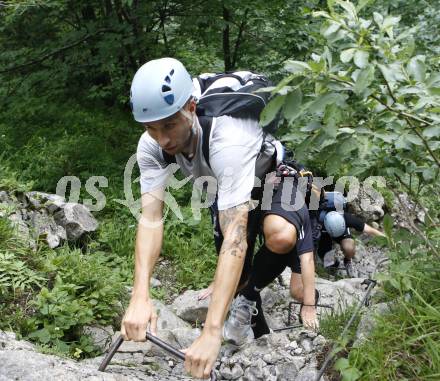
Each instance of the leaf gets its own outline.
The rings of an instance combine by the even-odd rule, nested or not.
[[[324,11],[314,11],[316,12],[312,12],[312,16],[315,17],[323,17],[329,19],[331,19],[331,17],[329,13]]]
[[[434,179],[435,178],[436,170],[434,167],[432,167],[425,169],[422,173],[423,179],[426,181],[430,181]]]
[[[426,75],[425,56],[423,56],[419,55],[412,58],[410,60],[407,65],[407,71],[411,77],[412,77],[417,81],[422,83],[425,79]]]
[[[432,73],[426,81],[427,82],[425,82],[428,87],[436,87],[436,85],[440,85],[440,73]]]
[[[384,20],[383,16],[379,13],[375,12],[373,12],[373,18],[376,24],[381,28],[382,28],[382,25]]]
[[[338,130],[339,133],[344,133],[351,134],[355,133],[355,130],[351,128],[347,127],[343,127]]]
[[[334,368],[337,370],[341,371],[346,369],[350,367],[350,364],[348,359],[344,358],[339,358],[335,363]]]
[[[401,18],[400,16],[386,16],[382,24],[382,30],[386,30],[393,27],[394,26],[398,25],[399,22]]]
[[[342,98],[340,94],[334,93],[326,93],[328,94],[321,95],[316,98],[309,107],[310,111],[316,113],[322,112],[328,104],[335,103],[341,100]]]
[[[357,18],[357,14],[355,6],[350,2],[349,1],[337,0],[335,2],[335,3],[341,6],[346,12],[347,17],[351,19],[352,20],[356,20]]]
[[[340,57],[340,59],[343,63],[347,63],[351,61],[353,57],[356,50],[355,48],[349,48],[351,49],[347,49],[341,52]]]
[[[329,22],[324,23],[322,27],[320,32],[325,38],[329,38],[331,35],[335,33],[340,29],[341,25],[337,23],[331,21],[327,21]]]
[[[269,124],[277,115],[277,114],[282,106],[283,106],[286,96],[277,96],[268,103],[261,114],[260,119],[260,124],[261,126],[265,126]]]
[[[375,0],[359,0],[358,5],[357,3],[356,10],[358,14],[365,6],[366,6],[372,3]]]
[[[361,50],[356,50],[356,52],[354,54],[354,63],[355,63],[357,67],[361,68],[361,69],[366,67],[368,64],[369,53],[365,51]]]
[[[295,89],[294,91],[287,95],[284,105],[283,109],[284,117],[290,122],[291,122],[296,119],[300,112],[300,108],[302,101],[302,93],[300,89]]]
[[[402,71],[402,68],[400,63],[397,62],[392,64],[386,65],[379,64],[377,65],[381,71],[384,77],[390,84],[394,84],[396,82],[403,81],[407,80],[406,79]]]
[[[361,374],[358,369],[357,369],[354,367],[350,367],[342,372],[342,377],[343,375],[342,381],[354,381],[358,380],[361,375]]]
[[[295,74],[302,73],[306,71],[310,71],[311,69],[309,65],[305,62],[292,60],[287,60],[289,61],[286,61],[284,66],[287,71]]]
[[[366,68],[362,70],[361,71],[358,76],[355,83],[353,90],[356,95],[361,95],[367,87],[371,84],[374,79],[374,67],[375,66],[371,65]]]
[[[409,133],[409,134],[406,135],[406,139],[410,142],[415,145],[422,146],[424,145],[423,142],[417,135]]]
[[[305,132],[309,132],[314,131],[320,128],[322,128],[322,125],[317,121],[312,121],[305,126],[300,129],[300,131]]]
[[[422,135],[428,138],[431,138],[440,136],[440,125],[436,125],[423,129]]]

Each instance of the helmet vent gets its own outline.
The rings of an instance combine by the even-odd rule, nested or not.
[[[163,85],[162,88],[162,92],[167,92],[171,91],[171,88],[169,86],[165,85]]]
[[[174,102],[174,96],[173,94],[169,94],[165,96],[164,95],[164,100],[165,100],[167,104],[172,105]]]

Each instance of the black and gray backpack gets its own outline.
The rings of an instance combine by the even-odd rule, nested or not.
[[[196,113],[203,131],[202,151],[206,162],[210,167],[209,158],[209,140],[212,123],[212,118],[226,115],[237,118],[250,118],[258,121],[263,110],[269,101],[271,94],[270,92],[258,92],[256,91],[273,85],[271,81],[265,76],[247,71],[238,71],[238,72],[215,74],[203,74],[193,79],[196,90],[194,95],[197,100],[197,106]],[[257,160],[257,167],[262,166],[261,161],[268,160],[268,153],[263,154],[266,149],[272,149],[271,155],[275,154],[273,147],[269,147],[265,139],[262,146],[262,154]],[[271,123],[263,128],[265,133],[273,133],[276,129],[280,120],[276,117]],[[162,151],[164,159],[167,163],[171,163],[175,162],[175,157]]]

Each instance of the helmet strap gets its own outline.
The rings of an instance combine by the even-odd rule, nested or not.
[[[182,108],[180,111],[184,117],[190,121],[191,121],[191,125],[190,136],[189,136],[187,141],[186,146],[190,148],[190,152],[189,153],[185,155],[188,159],[192,159],[194,155],[195,151],[195,147],[194,138],[196,134],[196,118],[194,114]]]

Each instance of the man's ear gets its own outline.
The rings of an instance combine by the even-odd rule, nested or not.
[[[189,104],[188,110],[192,113],[194,113],[196,110],[196,101],[193,99],[192,99]]]

